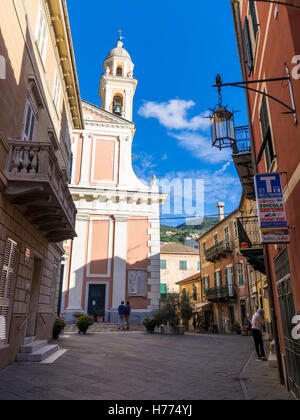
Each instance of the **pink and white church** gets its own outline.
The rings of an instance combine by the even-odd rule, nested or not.
[[[73,242],[65,243],[66,256],[63,283],[62,306],[67,321],[72,321],[74,312],[82,312],[105,317],[105,322],[117,322],[117,309],[121,302],[129,300],[132,308],[131,322],[137,323],[144,317],[149,315],[159,306],[160,296],[160,206],[166,197],[160,193],[154,176],[151,186],[147,186],[138,179],[132,168],[132,144],[136,129],[135,125],[132,121],[133,101],[138,81],[133,77],[134,65],[120,38],[116,47],[110,51],[104,62],[99,92],[102,108],[83,101],[82,106],[85,126],[85,130],[74,130],[72,138],[72,148],[73,160],[70,190],[77,209],[76,227],[77,237]]]

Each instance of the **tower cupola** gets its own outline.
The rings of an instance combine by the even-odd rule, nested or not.
[[[103,109],[122,117],[132,122],[133,99],[137,84],[137,80],[133,76],[134,65],[128,52],[123,47],[122,37],[120,36],[116,46],[108,54],[104,62],[103,67],[104,74],[101,77],[99,95],[102,101],[101,105]]]

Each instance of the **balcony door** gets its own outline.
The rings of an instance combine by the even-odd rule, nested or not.
[[[233,267],[231,266],[232,267],[228,267],[225,269],[226,283],[228,291],[228,294],[231,298],[234,294],[234,284],[233,271]]]
[[[216,273],[215,271],[215,281],[216,295],[217,297],[221,297],[222,295],[222,273],[221,271],[217,271]]]

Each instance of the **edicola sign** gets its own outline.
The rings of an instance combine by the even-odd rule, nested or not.
[[[261,174],[255,176],[255,186],[259,220],[261,231],[262,243],[289,243],[289,233],[285,210],[280,175],[279,173],[271,173],[269,174]]]

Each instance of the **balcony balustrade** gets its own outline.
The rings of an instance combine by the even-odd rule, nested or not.
[[[219,286],[214,288],[210,288],[206,290],[206,297],[208,301],[213,302],[224,301],[237,298],[237,294],[235,286],[231,285],[233,286],[225,285],[227,286]]]
[[[10,147],[5,174],[7,181],[7,186],[5,190],[5,194],[12,204],[16,205],[21,212],[45,237],[50,242],[60,242],[68,239],[72,239],[77,235],[74,229],[77,210],[70,194],[66,178],[59,165],[51,144],[39,142],[29,142],[16,140],[12,140],[8,142]]]
[[[231,243],[224,240],[220,242],[212,247],[206,250],[205,255],[207,261],[209,261],[213,262],[218,259],[223,258],[227,256],[227,254],[232,252],[232,248]]]

